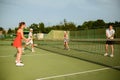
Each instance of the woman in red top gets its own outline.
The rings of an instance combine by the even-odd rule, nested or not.
[[[17,32],[17,35],[15,39],[14,38],[13,46],[16,47],[17,51],[16,61],[14,62],[16,62],[16,66],[24,66],[23,62],[22,64],[21,62],[22,48],[22,39],[26,41],[28,40],[24,37],[23,30],[24,29],[26,25],[25,26],[25,22],[20,22],[19,25]]]

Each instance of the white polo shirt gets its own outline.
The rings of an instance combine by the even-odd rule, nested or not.
[[[27,38],[32,40],[31,36],[33,36],[32,33],[33,32],[29,32],[28,36],[29,37]]]
[[[111,29],[106,29],[106,35],[107,33],[109,38],[110,36],[111,38],[109,39],[114,39],[114,37],[112,37],[111,36],[115,34],[115,30],[114,29],[110,30]]]

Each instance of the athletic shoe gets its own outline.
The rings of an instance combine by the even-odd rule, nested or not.
[[[114,57],[113,53],[112,55],[111,53],[110,57]]]
[[[32,52],[35,52],[33,49]]]
[[[104,56],[108,56],[108,53],[105,53]]]
[[[67,48],[68,51],[70,51],[70,48]]]
[[[63,49],[66,50],[66,48]]]
[[[24,50],[21,51],[24,53]]]
[[[32,48],[32,52],[35,52],[34,49],[35,48]]]
[[[18,63],[16,60],[15,63]],[[22,61],[19,62],[22,63]]]
[[[32,52],[35,52],[33,49]]]
[[[24,64],[22,63],[16,63],[16,66],[21,67],[19,66],[24,66]]]

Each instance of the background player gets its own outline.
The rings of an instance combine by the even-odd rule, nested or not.
[[[33,37],[33,29],[31,27],[28,35],[28,43],[27,41],[23,49],[23,51],[24,53],[24,49],[26,48],[26,46],[30,45],[32,49],[32,52],[36,52],[34,50]]]
[[[69,43],[68,31],[64,31],[64,49],[69,50],[70,50],[69,48],[68,41]]]
[[[114,31],[112,24],[111,26],[110,24],[109,29],[106,30],[106,37],[107,39],[105,47],[106,54],[105,52],[104,56],[108,56],[108,45],[112,46],[111,47],[111,52],[112,50],[110,57],[114,57],[114,48],[113,44],[114,40],[113,42],[115,31],[115,29]]]

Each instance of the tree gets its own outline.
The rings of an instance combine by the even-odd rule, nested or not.
[[[0,29],[0,31],[3,31],[4,30],[1,26]]]
[[[45,33],[49,33],[52,29],[52,27],[47,27],[44,29]]]
[[[105,27],[105,25],[106,25],[104,21],[100,19],[99,19],[95,21],[88,21],[83,23],[81,27],[83,29],[88,29],[101,28]]]
[[[34,24],[31,24],[29,28],[32,28],[33,29],[33,33],[39,33],[39,29],[38,24],[32,23]]]
[[[104,20],[99,19],[95,21],[94,20],[93,27],[94,28],[101,28],[105,27],[105,23]]]
[[[78,25],[77,28],[77,30],[82,30],[83,29],[81,25]]]
[[[4,34],[5,36],[6,32],[4,29],[5,28],[0,27],[0,32],[1,30],[3,35]]]
[[[64,18],[64,26],[63,30],[76,30],[77,29],[75,24],[72,22],[67,22],[66,18],[65,20]]]
[[[45,33],[44,32],[46,31],[44,30],[45,28],[43,21],[42,23],[39,23],[38,29],[39,27],[39,32]]]
[[[15,32],[10,28],[9,27],[7,34],[11,34]]]
[[[14,32],[15,33],[17,33],[18,27],[15,27]]]
[[[88,29],[88,22],[84,22],[81,27],[83,29]]]
[[[68,22],[65,27],[65,30],[71,30],[69,31],[76,30],[77,29],[75,24],[72,22]]]

